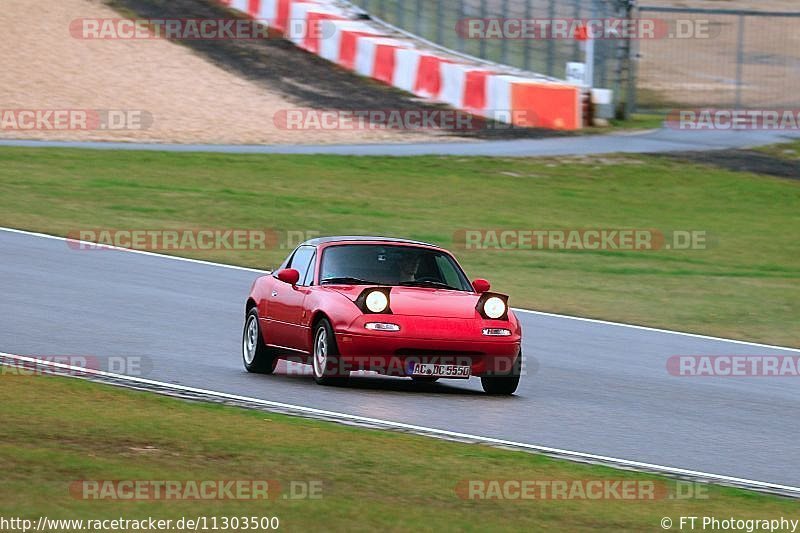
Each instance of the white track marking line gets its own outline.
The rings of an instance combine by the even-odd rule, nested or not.
[[[693,333],[644,326],[624,323],[545,312],[541,311],[511,308],[515,311],[525,313],[613,326],[624,327],[647,331],[685,336],[709,340],[720,341],[771,349],[790,351],[800,353],[800,349],[796,348],[765,344],[742,340],[725,338]],[[239,266],[194,259],[120,247],[101,245],[106,248],[126,252],[205,265],[251,272],[268,275],[268,271]],[[70,241],[90,245],[97,244],[94,243],[41,233],[4,227],[0,227],[0,231],[63,241]]]
[[[613,326],[623,327],[653,332],[677,335],[698,338],[706,340],[720,341],[758,347],[779,350],[791,351],[800,353],[800,349],[733,339],[712,336],[694,333],[663,329],[632,324],[614,322],[597,319],[558,314],[540,311],[512,308],[515,311],[525,313],[573,320]]]
[[[612,465],[673,475],[704,479],[709,481],[747,486],[752,488],[792,493],[800,498],[800,487],[796,487],[667,466],[610,457],[488,437],[469,434],[337,412],[214,391],[142,378],[117,374],[29,357],[0,352],[0,356],[10,359],[74,372],[78,374],[88,374],[141,384],[167,388],[224,399],[246,402],[264,406],[283,409],[345,421],[350,421],[365,424],[380,425],[391,428],[414,431],[456,439],[464,439],[499,446],[508,446],[532,451],[557,455],[577,460],[600,462]],[[68,377],[81,377],[76,374]]]
[[[78,244],[94,246],[102,246],[103,250],[110,250],[126,252],[149,256],[205,265],[247,271],[262,274],[266,272],[256,269],[234,265],[225,264],[177,256],[162,254],[149,251],[119,247],[111,245],[101,244],[75,239],[35,232],[4,227],[0,227],[0,231],[62,241],[66,241],[73,242]]]

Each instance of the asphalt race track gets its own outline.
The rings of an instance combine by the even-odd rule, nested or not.
[[[63,355],[142,356],[150,363],[146,378],[224,392],[417,425],[800,487],[800,453],[796,407],[800,401],[800,385],[795,378],[742,378],[674,377],[666,371],[667,358],[674,355],[791,355],[797,351],[530,313],[519,313],[525,332],[527,372],[515,397],[499,398],[484,396],[477,379],[422,385],[403,379],[357,377],[345,388],[320,387],[308,376],[282,374],[269,376],[247,374],[241,365],[240,346],[244,299],[257,272],[119,251],[76,251],[64,241],[0,230],[0,351],[31,356]]]
[[[103,149],[135,151],[200,152],[266,154],[318,154],[372,156],[417,156],[426,155],[459,156],[496,156],[517,157],[630,153],[663,153],[687,151],[703,152],[716,150],[739,149],[790,141],[800,137],[797,132],[785,130],[732,130],[692,131],[663,128],[655,130],[643,131],[634,130],[612,134],[582,135],[537,139],[502,140],[474,142],[441,141],[418,144],[412,143],[392,143],[349,145],[209,145],[108,142],[79,142],[23,140],[0,140],[0,146]]]

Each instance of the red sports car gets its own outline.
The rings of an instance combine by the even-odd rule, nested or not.
[[[464,379],[479,375],[484,390],[490,394],[513,394],[517,388],[521,372],[521,326],[507,304],[508,296],[490,292],[487,280],[477,279],[471,283],[454,257],[447,251],[435,245],[406,240],[377,237],[326,237],[309,240],[297,247],[277,270],[256,280],[246,304],[242,349],[245,368],[250,372],[273,373],[279,358],[312,365],[314,379],[321,384],[342,383],[352,371],[365,370],[428,382],[443,378]]]

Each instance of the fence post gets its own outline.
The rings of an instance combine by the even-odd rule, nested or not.
[[[439,44],[443,44],[443,22],[442,24],[443,16],[443,0],[438,0],[436,7],[436,21],[436,42]]]
[[[458,11],[458,19],[456,22],[456,29],[458,29],[461,22],[465,20],[464,0],[459,0]],[[456,37],[458,45],[458,50],[464,53],[465,47],[465,41],[464,37],[460,32],[456,31]]]
[[[744,62],[744,48],[745,26],[745,16],[741,13],[738,18],[738,31],[737,54],[736,83],[736,103],[735,105],[737,110],[741,109],[742,105],[743,68]]]
[[[501,41],[501,63],[508,64],[508,38],[503,37]],[[502,5],[502,17],[506,19],[509,15],[509,9],[508,0],[503,0]]]
[[[415,27],[414,31],[416,35],[422,35],[421,30],[421,22],[423,17],[422,8],[422,0],[416,0]]]
[[[580,43],[576,38],[573,42],[573,57],[572,61],[576,61],[581,57],[580,50]],[[574,19],[580,19],[581,11],[580,0],[573,0],[574,14]]]
[[[405,11],[404,7],[403,2],[399,0],[395,0],[396,2],[396,18],[397,16],[396,25],[399,27],[405,29]]]
[[[486,54],[487,42],[485,38],[480,40],[479,51],[479,57],[486,59]],[[485,20],[487,17],[487,11],[486,0],[480,0],[480,18]]]
[[[627,93],[624,110],[624,114],[623,119],[629,120],[636,111],[637,101],[636,103],[637,93],[637,70],[638,48],[638,41],[628,37],[625,42],[626,48],[626,55]],[[634,10],[633,2],[627,4],[626,13],[626,19],[632,19],[636,17]]]
[[[548,76],[553,77],[555,72],[555,41],[552,34],[552,30],[549,30],[551,35],[547,36],[547,55],[546,62],[547,66],[546,68]],[[549,0],[548,10],[549,28],[552,28],[555,16],[555,0]]]
[[[530,61],[531,63],[531,58],[530,53],[532,44],[530,40],[523,40],[523,62],[525,70],[531,70]],[[526,0],[525,5],[525,11],[524,16],[526,20],[531,20],[531,6],[532,0]]]

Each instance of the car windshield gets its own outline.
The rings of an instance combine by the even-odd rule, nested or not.
[[[433,249],[401,245],[383,245],[349,244],[331,246],[325,249],[322,258],[320,274],[321,284],[390,285],[429,287],[468,291],[472,290],[470,283],[457,263],[446,253]]]

